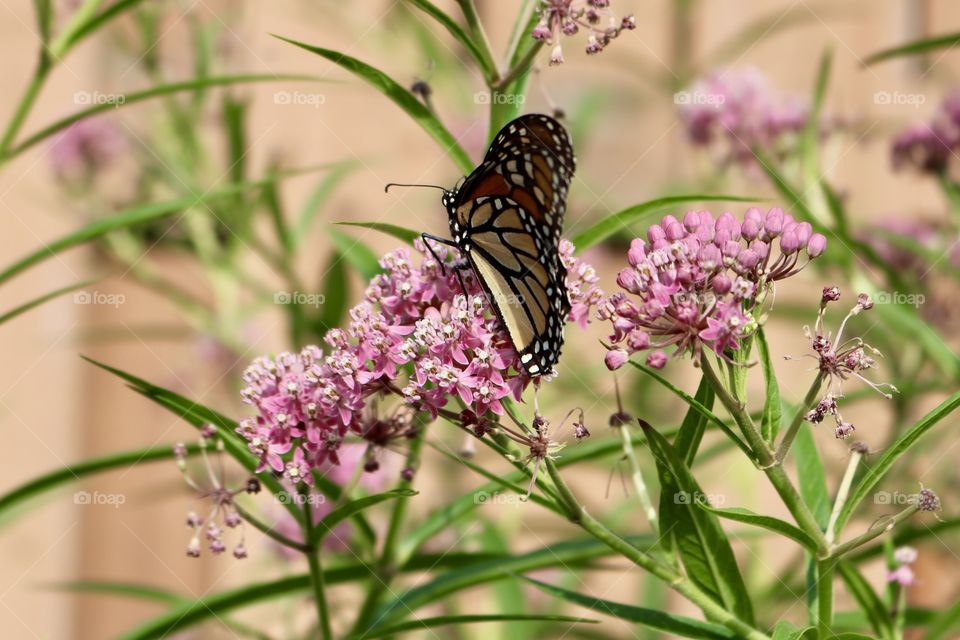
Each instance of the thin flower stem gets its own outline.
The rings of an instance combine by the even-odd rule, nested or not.
[[[275,527],[264,522],[255,517],[251,513],[235,502],[234,507],[240,516],[248,523],[265,535],[282,545],[305,554],[311,554],[311,549],[309,545],[290,539],[276,531]]]
[[[529,70],[533,62],[543,46],[543,41],[538,41],[533,45],[519,61],[500,78],[498,82],[492,83],[491,88],[498,92],[508,88],[513,82]],[[491,103],[494,99],[491,95]]]
[[[816,620],[819,638],[829,638],[832,634],[831,629],[833,622],[833,607],[834,603],[833,576],[836,560],[831,558],[817,562],[817,611]]]
[[[405,520],[408,498],[399,498],[394,501],[394,505],[380,557],[372,569],[373,581],[362,605],[350,635],[361,635],[368,627],[384,593],[389,589],[389,585],[397,570],[397,549],[401,532]],[[416,469],[419,464],[420,454],[425,438],[422,430],[426,425],[420,425],[421,432],[410,442],[405,464],[406,468]],[[401,479],[397,486],[397,490],[407,490],[412,488],[413,480]]]
[[[776,453],[776,462],[782,463],[789,451],[803,423],[805,415],[814,405],[820,392],[825,375],[820,371],[808,391],[803,401],[797,410],[787,430],[784,434],[778,447]]]
[[[489,71],[488,83],[492,85],[496,84],[499,80],[499,71],[493,55],[489,40],[477,13],[473,0],[457,0],[465,19],[476,42],[477,47],[483,58],[483,64]]]
[[[654,534],[658,534],[659,528],[658,513],[653,504],[634,451],[631,435],[625,424],[619,427],[621,436],[623,451],[631,470],[632,481],[642,507],[645,512],[651,528]]]
[[[817,542],[819,556],[828,556],[829,550],[824,534],[813,515],[781,465],[777,463],[774,453],[756,428],[751,418],[744,408],[743,403],[733,398],[718,377],[705,354],[701,361],[703,372],[716,394],[743,432],[758,464],[778,493],[800,528]]]
[[[897,514],[891,517],[881,526],[873,527],[865,533],[846,542],[832,547],[829,555],[834,558],[838,558],[885,533],[890,531],[899,524],[906,520],[919,511],[919,507],[915,502]]]
[[[626,541],[587,513],[586,509],[578,503],[572,492],[561,476],[553,460],[548,457],[545,461],[548,472],[568,508],[572,510],[569,515],[570,519],[594,537],[638,566],[656,576],[673,589],[701,608],[708,617],[732,630],[740,636],[749,640],[770,640],[768,636],[739,619],[684,577],[651,555]]]
[[[839,487],[825,535],[828,545],[833,545],[836,537],[841,532],[836,530],[836,525],[839,515],[843,508],[849,495],[850,490],[857,470],[863,454],[858,451],[851,451],[851,457]]]
[[[324,575],[320,559],[320,550],[316,548],[310,548],[306,553],[318,616],[318,621],[321,637],[325,640],[333,638],[328,607],[325,592]],[[313,515],[308,494],[302,494],[304,498],[304,523],[303,531],[305,540],[309,541],[314,539],[314,528]]]

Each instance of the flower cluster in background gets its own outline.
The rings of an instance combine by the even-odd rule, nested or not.
[[[534,39],[553,45],[550,58],[550,65],[562,64],[564,60],[560,37],[576,35],[582,29],[589,34],[585,48],[587,54],[597,54],[610,44],[624,30],[636,29],[636,20],[632,14],[619,19],[609,8],[610,0],[543,0],[539,8],[540,20],[531,33]]]
[[[777,207],[764,214],[759,208],[750,208],[741,224],[729,211],[715,217],[709,211],[689,211],[681,221],[670,215],[648,229],[647,240],[633,239],[627,256],[630,267],[618,273],[617,282],[624,291],[613,294],[601,306],[601,317],[610,321],[614,330],[610,338],[613,345],[606,358],[607,367],[614,369],[621,367],[632,353],[651,350],[646,359],[647,366],[662,368],[671,357],[690,353],[698,362],[704,346],[722,357],[755,329],[753,309],[763,298],[767,285],[796,273],[811,259],[822,254],[826,246],[825,236],[814,232],[809,222],[798,222]]]
[[[799,133],[806,127],[809,114],[808,102],[805,98],[781,94],[771,88],[765,76],[755,68],[718,70],[695,82],[685,91],[676,94],[675,99],[689,139],[693,145],[715,150],[721,165],[736,164],[751,167],[755,165],[754,148],[770,156],[779,156],[790,150]],[[830,125],[821,123],[822,130],[830,130]]]
[[[58,178],[71,183],[89,180],[100,170],[109,165],[128,150],[129,146],[128,142],[114,121],[106,117],[95,117],[81,120],[71,125],[51,143],[49,156],[52,169]]]
[[[902,587],[906,587],[915,583],[915,575],[911,565],[918,559],[918,552],[912,547],[904,546],[896,549],[893,554],[893,559],[894,567],[888,573],[887,578],[888,582],[897,583]]]
[[[895,138],[892,145],[892,161],[895,170],[910,168],[923,173],[939,174],[948,170],[960,147],[960,90],[946,97],[930,121],[913,124]]]
[[[414,429],[411,412],[399,412],[387,420],[380,417],[376,398],[389,394],[400,396],[413,411],[426,411],[433,417],[454,398],[478,416],[503,413],[502,400],[509,396],[518,400],[531,379],[523,372],[508,335],[491,308],[471,270],[465,269],[456,251],[443,246],[428,249],[417,241],[418,262],[411,251],[403,247],[384,256],[380,263],[384,271],[372,280],[361,303],[351,309],[348,329],[333,329],[326,335],[327,351],[311,345],[300,352],[257,358],[244,373],[243,400],[257,409],[258,416],[242,420],[238,430],[261,461],[261,470],[268,467],[295,483],[312,481],[311,472],[329,463],[338,464],[341,444],[349,432],[382,447],[391,437],[402,437]],[[570,318],[584,325],[593,307],[602,297],[594,270],[573,256],[573,245],[563,240],[559,255],[568,273],[566,282],[571,304]],[[463,296],[461,280],[469,293]]]

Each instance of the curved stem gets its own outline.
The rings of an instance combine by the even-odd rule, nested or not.
[[[904,521],[919,511],[919,507],[915,502],[891,518],[885,525],[873,528],[869,530],[865,533],[852,539],[847,542],[832,547],[829,554],[831,557],[838,558],[845,554],[891,530],[897,525]]]
[[[839,515],[845,504],[857,470],[863,454],[857,451],[851,451],[851,458],[840,484],[826,531],[826,539],[828,544],[833,545],[835,538],[841,532],[836,530],[836,525]]]
[[[319,549],[310,548],[306,553],[313,592],[318,615],[318,621],[321,637],[325,640],[333,638],[325,592],[324,575],[321,564]],[[314,528],[313,515],[310,503],[309,495],[304,495],[304,540],[310,540],[314,538]]]
[[[656,535],[659,530],[658,513],[653,504],[634,451],[631,436],[626,426],[619,427],[621,435],[623,452],[631,468],[631,476],[634,487],[637,492],[640,503],[646,514],[649,525]]]
[[[776,459],[778,463],[784,460],[792,445],[803,423],[805,415],[812,407],[819,394],[825,375],[820,371],[808,391],[802,403],[798,408],[776,451]]]

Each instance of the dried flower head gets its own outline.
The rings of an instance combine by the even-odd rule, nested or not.
[[[246,558],[248,554],[244,543],[244,522],[236,508],[234,498],[241,493],[253,493],[249,479],[240,489],[227,489],[223,460],[223,442],[209,434],[208,424],[201,431],[200,449],[205,471],[203,475],[209,482],[198,482],[188,470],[186,461],[187,449],[182,442],[174,446],[174,455],[178,466],[187,484],[197,492],[198,500],[209,501],[210,505],[206,518],[201,517],[194,510],[187,513],[186,524],[193,533],[186,552],[189,557],[200,557],[202,547],[201,538],[206,542],[211,552],[218,555],[228,549],[223,540],[224,530],[240,528],[240,539],[233,549],[233,556],[238,559]],[[208,450],[211,445],[215,447],[216,465],[211,461]],[[259,481],[254,488],[259,491]]]
[[[935,512],[941,510],[941,501],[933,490],[926,488],[922,488],[917,495],[917,505],[920,511]]]
[[[542,0],[539,7],[540,20],[531,32],[531,36],[536,40],[552,45],[550,64],[555,65],[564,63],[562,47],[560,43],[561,37],[576,35],[582,29],[588,34],[585,49],[586,53],[592,55],[599,53],[604,49],[625,30],[632,30],[636,28],[636,20],[631,14],[619,19],[609,8],[610,0]]]
[[[750,208],[741,224],[729,211],[715,217],[708,211],[689,211],[681,221],[670,215],[648,229],[646,241],[638,238],[632,242],[627,256],[630,267],[619,272],[617,282],[623,290],[607,298],[600,307],[601,318],[608,319],[613,326],[612,351],[607,355],[606,364],[611,370],[623,365],[628,354],[651,350],[646,361],[649,367],[662,368],[671,357],[690,353],[697,363],[704,347],[729,360],[727,352],[738,348],[740,341],[756,329],[754,312],[773,283],[799,272],[809,260],[822,254],[827,243],[823,235],[814,233],[809,223],[797,221],[777,207],[764,214],[759,208]]]

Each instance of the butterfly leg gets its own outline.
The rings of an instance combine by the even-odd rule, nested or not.
[[[427,233],[420,233],[425,246],[431,255],[440,265],[443,274],[446,275],[446,270],[447,266],[437,255],[428,240],[431,240],[443,245],[459,249],[459,246],[454,242],[448,239],[440,237]],[[461,286],[464,296],[468,297],[469,294],[462,276],[462,270],[467,267],[464,265],[451,266],[455,273]]]

